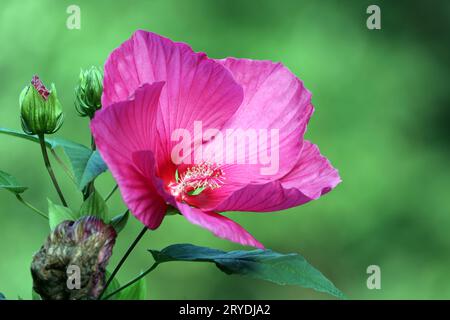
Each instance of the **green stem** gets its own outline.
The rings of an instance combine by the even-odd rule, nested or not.
[[[111,274],[105,285],[105,286],[98,299],[100,300],[103,295],[122,266],[135,247],[144,235],[147,230],[147,229],[146,225],[144,227],[130,246],[114,270]]]
[[[105,200],[105,202],[107,202],[115,192],[118,188],[118,187],[117,183],[115,186],[106,197]]]
[[[160,264],[156,262],[155,262],[152,266],[138,276],[127,283],[121,287],[111,293],[104,298],[104,300],[107,300],[121,291],[125,289],[141,279],[147,275],[155,269]]]
[[[86,200],[95,190],[94,185],[94,181],[90,181],[84,189],[83,192],[83,199]],[[91,150],[94,152],[96,150],[96,146],[95,141],[93,136],[91,134]]]
[[[94,152],[96,149],[96,145],[93,135],[91,135],[91,148]]]
[[[35,207],[28,202],[23,199],[19,194],[16,194],[16,198],[23,204],[38,214],[42,217],[48,220],[48,216],[46,214]]]
[[[49,159],[45,142],[44,138],[44,134],[39,134],[39,140],[44,161],[47,170],[50,176],[55,188],[62,203],[65,207],[68,207],[67,203],[60,188],[55,175]]]

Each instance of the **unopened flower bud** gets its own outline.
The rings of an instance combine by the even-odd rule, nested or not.
[[[79,79],[79,83],[75,89],[75,106],[77,110],[82,117],[87,116],[93,118],[95,112],[101,108],[101,98],[103,90],[103,76],[101,71],[96,67],[93,66],[87,70],[81,70]]]
[[[31,84],[24,88],[20,95],[19,103],[21,112],[21,122],[24,132],[28,134],[51,134],[57,131],[61,127],[63,120],[63,115],[60,103],[57,97],[55,86],[52,83],[51,90],[48,90],[36,74],[32,79]]]
[[[33,289],[45,300],[74,300],[97,299],[105,287],[105,277],[106,267],[112,252],[116,237],[116,232],[112,226],[95,217],[90,216],[81,218],[76,221],[64,221],[55,228],[39,251],[34,255],[31,267],[33,282]],[[80,272],[72,276],[79,276],[79,289],[68,286],[69,270],[75,268]]]

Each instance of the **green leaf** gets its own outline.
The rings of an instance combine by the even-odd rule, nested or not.
[[[94,151],[83,145],[64,139],[56,138],[54,139],[46,139],[50,140],[53,146],[62,148],[69,159],[75,178],[79,190],[82,190],[87,184],[95,179],[99,175],[107,170],[107,167],[100,155],[98,151]]]
[[[93,151],[89,148],[83,145],[65,139],[57,138],[45,138],[45,142],[47,147],[53,150],[59,147],[61,147],[69,159],[76,181],[77,187],[81,190],[90,182],[94,180],[99,175],[107,170],[107,167],[97,150]],[[34,135],[28,135],[19,131],[4,128],[0,128],[0,133],[1,133],[39,143],[39,138]]]
[[[236,251],[226,252],[219,250],[196,246],[189,244],[178,244],[167,247],[161,251],[154,250],[150,250],[156,263],[161,263],[171,261],[192,261],[213,262],[222,271],[228,274],[234,274],[247,276],[272,282],[283,285],[298,285],[303,287],[310,288],[344,299],[345,295],[339,290],[319,271],[312,266],[300,255],[295,253],[287,254],[282,254],[269,250]]]
[[[82,205],[79,212],[78,217],[89,216],[94,216],[99,218],[103,220],[103,221],[107,221],[108,213],[108,208],[104,200],[97,191],[94,191],[85,201]]]
[[[77,218],[75,214],[69,208],[54,204],[52,201],[48,199],[48,205],[49,221],[50,229],[52,230],[58,225],[62,222],[68,220],[74,221]]]
[[[108,170],[108,169],[99,152],[96,149],[90,156],[86,164],[82,173],[78,178],[76,173],[75,176],[78,182],[78,188],[81,190],[90,182],[94,180],[98,176],[102,173]]]
[[[144,277],[139,280],[128,287],[124,289],[118,293],[115,299],[118,300],[146,300],[147,298],[147,285]]]
[[[129,216],[129,212],[128,209],[125,213],[115,216],[110,222],[110,223],[114,228],[117,233],[118,233],[123,230],[123,229],[126,225],[128,221]]]
[[[7,300],[5,296],[5,295],[0,292],[0,300]]]
[[[5,128],[1,128],[0,126],[0,133],[6,134],[12,136],[17,137],[31,141],[38,143],[39,143],[39,138],[35,135],[30,135],[23,133],[23,132]],[[46,141],[46,145],[50,148],[53,148],[52,144],[48,141]]]
[[[32,300],[42,300],[40,295],[34,290],[32,288]]]
[[[19,131],[0,127],[0,133],[28,140],[36,143],[40,143],[37,135],[29,135]],[[61,146],[60,143],[64,144],[64,140],[63,139],[59,139],[45,138],[45,142],[47,147],[51,149],[55,149],[56,147]],[[65,142],[71,142],[69,141],[65,140],[67,141]]]
[[[5,189],[15,194],[19,194],[24,192],[27,188],[19,184],[16,178],[5,172],[0,170],[0,189]]]

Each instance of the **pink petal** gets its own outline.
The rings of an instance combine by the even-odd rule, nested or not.
[[[252,152],[247,152],[246,165],[232,165],[225,169],[230,183],[245,184],[251,181],[255,183],[262,183],[276,180],[291,171],[299,156],[306,127],[313,110],[310,93],[296,76],[281,64],[268,61],[258,61],[243,59],[228,58],[219,62],[232,72],[234,79],[244,88],[244,99],[239,109],[225,125],[221,131],[227,130],[226,136],[230,136],[239,130],[258,130],[263,129],[267,134],[267,139],[260,139],[267,142],[264,147],[259,139],[257,143],[258,147]],[[262,173],[261,169],[269,165],[261,163],[262,156],[266,154],[278,154],[278,166],[271,172]],[[272,130],[279,130],[279,145],[272,148],[269,139]],[[224,154],[231,148],[228,144],[219,150],[215,150],[215,154],[221,154],[220,158],[225,158]],[[253,159],[258,159],[257,164],[247,164],[253,155]],[[243,139],[235,140],[235,150]],[[212,142],[205,149],[211,148],[216,149]]]
[[[299,161],[295,165],[292,171],[279,180],[263,184],[250,184],[234,193],[226,200],[214,209],[218,211],[243,211],[266,212],[281,210],[297,206],[318,198],[322,195],[328,192],[341,182],[338,172],[333,168],[328,160],[320,154],[318,147],[308,141],[305,140]]]
[[[138,30],[131,37],[112,52],[105,63],[104,78],[104,89],[102,99],[102,106],[106,107],[113,103],[125,100],[132,96],[137,88],[146,83],[151,83],[159,81],[167,81],[171,73],[168,69],[179,68],[182,64],[181,58],[196,55],[193,51],[187,44],[171,42],[171,40],[149,32]],[[192,60],[192,58],[187,58],[187,60]]]
[[[160,225],[165,214],[166,204],[156,188],[154,181],[148,177],[154,175],[155,161],[152,152],[148,159],[153,172],[143,171],[135,165],[133,155],[140,151],[155,149],[156,123],[156,116],[159,96],[164,83],[159,82],[151,85],[145,85],[137,90],[133,99],[111,105],[107,108],[97,112],[91,124],[91,129],[98,149],[119,186],[124,201],[133,214],[149,228],[154,229]]]
[[[316,199],[328,192],[341,182],[341,179],[337,170],[333,168],[328,159],[321,155],[318,146],[308,141],[305,141],[302,150],[300,158],[291,172],[285,176],[280,180],[284,189],[296,188],[300,190],[308,197],[312,199]]]
[[[192,207],[186,204],[177,202],[177,206],[183,215],[190,222],[209,230],[218,237],[225,239],[244,245],[246,245],[264,249],[264,246],[259,242],[243,228],[238,224],[231,220],[214,212],[204,212],[197,208]]]
[[[158,195],[163,198],[165,203],[176,207],[176,201],[174,197],[166,190],[164,181],[160,178],[156,171],[157,165],[156,167],[155,159],[154,155],[152,151],[140,151],[132,153],[133,162],[135,166],[147,180],[151,181]]]
[[[103,106],[107,106],[115,102],[128,99],[141,84],[162,81],[166,83],[162,91],[160,99],[160,106],[161,112],[158,118],[158,127],[164,148],[163,152],[167,158],[176,142],[171,142],[171,134],[176,129],[187,129],[192,136],[194,121],[202,121],[203,127],[220,129],[226,121],[235,113],[242,101],[243,97],[242,88],[234,80],[230,72],[219,63],[209,58],[203,53],[195,53],[187,44],[177,43],[153,33],[142,31],[136,31],[131,38],[124,43],[110,55],[105,65],[104,92],[102,99]]]

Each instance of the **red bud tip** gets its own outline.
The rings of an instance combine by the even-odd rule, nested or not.
[[[46,100],[47,100],[50,93],[43,83],[37,75],[34,75],[31,81],[31,83],[41,96]]]

